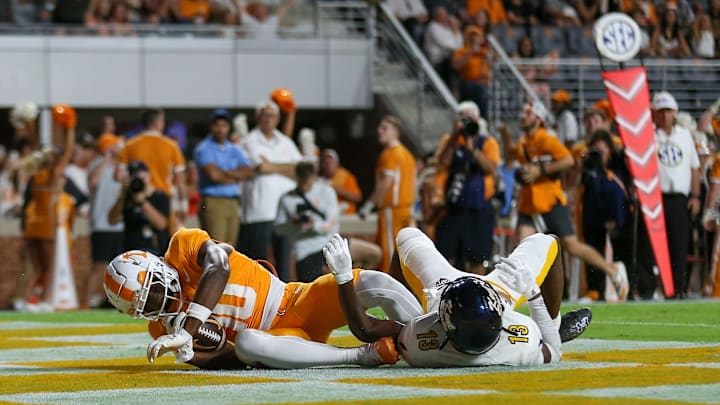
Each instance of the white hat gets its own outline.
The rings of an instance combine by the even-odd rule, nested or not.
[[[669,93],[665,91],[662,91],[655,94],[653,98],[652,104],[652,108],[655,110],[669,109],[674,111],[678,111],[678,105],[674,97]]]

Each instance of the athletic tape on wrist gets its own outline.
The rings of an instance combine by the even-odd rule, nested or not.
[[[192,302],[188,307],[187,313],[187,317],[191,317],[195,318],[199,320],[203,323],[207,321],[210,316],[212,312],[210,309],[202,305]]]
[[[351,272],[343,274],[338,274],[334,275],[336,281],[338,285],[342,285],[353,280],[353,274],[354,273]]]

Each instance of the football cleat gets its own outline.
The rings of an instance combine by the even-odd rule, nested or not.
[[[399,360],[399,356],[392,338],[386,337],[364,346],[359,361],[360,365],[372,367],[386,364],[393,365]]]
[[[592,312],[590,308],[584,307],[570,311],[562,316],[559,331],[562,343],[570,341],[581,335],[588,327],[592,319]]]

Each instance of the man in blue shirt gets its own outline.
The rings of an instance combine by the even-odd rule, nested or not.
[[[213,239],[226,242],[235,245],[240,223],[238,202],[240,197],[238,182],[253,178],[256,169],[250,163],[241,149],[227,140],[228,135],[231,130],[231,116],[228,110],[218,109],[211,114],[210,127],[210,134],[194,148],[193,158],[199,168],[199,192],[201,196],[198,212],[198,216],[201,228],[207,231]]]

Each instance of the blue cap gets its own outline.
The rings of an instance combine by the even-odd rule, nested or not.
[[[230,123],[232,123],[232,117],[230,113],[227,109],[215,109],[211,114],[210,121],[213,122],[217,120],[218,119],[223,119]]]

